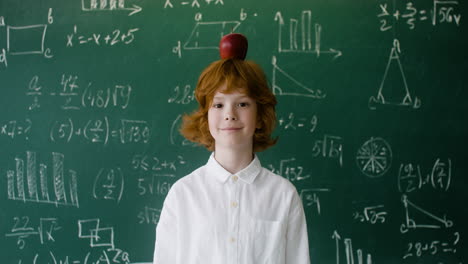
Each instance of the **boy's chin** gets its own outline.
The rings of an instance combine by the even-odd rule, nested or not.
[[[216,145],[216,149],[223,150],[228,150],[226,149],[232,150],[236,150],[241,151],[248,150],[248,149],[252,150],[252,143],[247,142],[243,141],[226,141],[228,142],[223,142],[219,144]]]

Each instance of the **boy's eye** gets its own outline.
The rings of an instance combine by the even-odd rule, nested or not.
[[[214,106],[212,107],[217,108],[222,108],[223,105],[218,103],[216,103],[212,105]]]
[[[243,103],[239,103],[238,106],[241,107],[247,107],[249,104],[245,102],[241,102]]]

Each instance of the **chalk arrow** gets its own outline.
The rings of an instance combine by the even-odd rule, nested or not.
[[[341,238],[337,231],[335,230],[332,236],[332,239],[335,239],[336,247],[336,264],[339,264],[339,241]]]
[[[126,8],[126,10],[132,10],[132,12],[130,12],[128,16],[131,16],[142,11],[142,8],[141,7],[134,4],[133,3],[133,7]]]
[[[335,55],[333,59],[337,59],[338,57],[342,56],[342,52],[341,51],[330,48],[331,49],[329,49],[331,53],[335,53]]]

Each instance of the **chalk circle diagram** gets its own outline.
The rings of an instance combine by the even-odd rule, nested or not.
[[[363,174],[371,178],[377,178],[383,176],[388,170],[391,166],[392,160],[392,151],[390,146],[384,139],[380,138],[372,138],[367,141],[358,149],[356,159],[356,164]]]

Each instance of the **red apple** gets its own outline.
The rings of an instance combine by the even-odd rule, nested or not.
[[[244,60],[246,56],[248,48],[248,43],[247,39],[244,35],[237,33],[231,33],[223,36],[220,42],[219,47],[220,55],[221,59],[225,59],[232,58]]]

